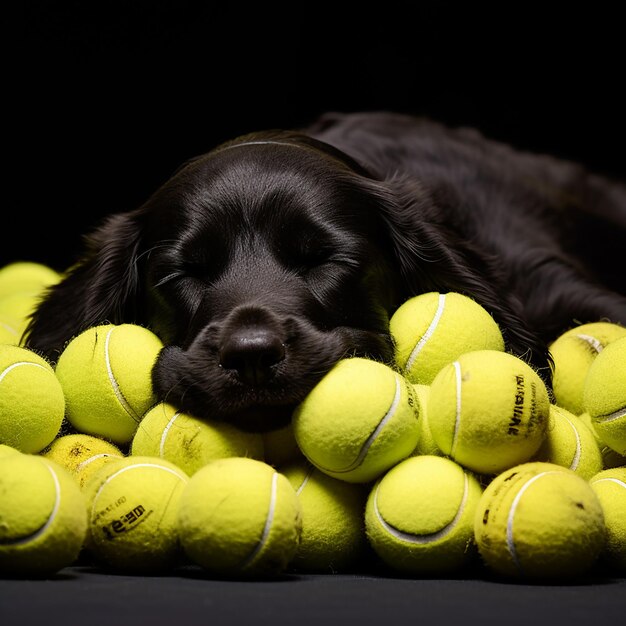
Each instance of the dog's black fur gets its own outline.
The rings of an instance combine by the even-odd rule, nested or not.
[[[86,252],[61,283],[52,288],[34,316],[27,332],[27,345],[54,360],[69,339],[87,327],[104,322],[133,322],[151,327],[166,343],[153,372],[158,396],[197,416],[229,420],[243,427],[262,430],[276,427],[288,420],[293,408],[341,356],[362,355],[389,361],[393,355],[387,322],[396,307],[411,296],[429,291],[458,291],[473,297],[489,311],[502,328],[508,350],[528,360],[549,380],[548,342],[576,323],[606,320],[626,324],[626,186],[586,171],[581,166],[546,156],[524,153],[487,139],[473,129],[450,129],[431,121],[383,112],[324,115],[306,130],[261,132],[241,137],[187,163],[136,211],[113,215],[86,240]]]

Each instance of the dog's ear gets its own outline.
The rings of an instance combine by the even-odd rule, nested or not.
[[[61,281],[48,289],[25,331],[24,342],[26,346],[54,359],[72,337],[91,326],[107,322],[114,323],[138,321],[141,313],[138,309],[141,300],[138,296],[141,285],[138,260],[141,241],[140,210],[126,213],[115,214],[107,218],[99,228],[85,238],[85,252],[80,261],[69,269]]]
[[[396,181],[387,186],[386,201],[382,202],[383,217],[404,290],[403,299],[429,291],[446,292],[460,292],[473,298],[491,314],[502,330],[507,349],[545,371],[549,357],[546,345],[533,331],[523,315],[523,307],[507,287],[507,277],[502,273],[498,259],[490,256],[472,242],[461,236],[453,221],[454,212],[446,209],[445,204],[450,201],[443,189],[433,193],[413,181]]]

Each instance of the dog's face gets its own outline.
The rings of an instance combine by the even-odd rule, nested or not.
[[[339,358],[354,354],[391,359],[388,319],[396,289],[390,240],[379,208],[385,192],[347,159],[313,143],[285,137],[234,141],[185,165],[137,211],[114,215],[88,239],[89,249],[84,259],[54,291],[38,313],[30,340],[38,347],[62,349],[62,343],[84,327],[105,321],[142,323],[152,328],[166,344],[154,369],[154,384],[159,398],[199,417],[225,419],[243,428],[261,431],[285,425],[295,407]]]
[[[295,406],[340,357],[353,353],[389,359],[388,317],[392,296],[388,252],[376,205],[348,166],[314,148],[278,143],[239,143],[188,164],[148,205],[143,216],[146,285],[152,325],[168,345],[157,362],[153,380],[160,396],[195,415],[227,419],[242,427],[262,430],[286,423]]]

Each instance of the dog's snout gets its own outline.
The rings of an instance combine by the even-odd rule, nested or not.
[[[221,366],[227,369],[235,370],[242,381],[248,385],[255,386],[264,384],[272,375],[272,367],[284,359],[285,349],[283,342],[276,332],[266,327],[253,326],[239,328],[230,333],[222,343],[219,354]]]

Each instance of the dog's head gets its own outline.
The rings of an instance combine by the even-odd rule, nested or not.
[[[53,357],[73,335],[94,324],[132,322],[150,326],[166,343],[154,371],[154,383],[159,397],[195,415],[229,420],[241,426],[261,430],[285,423],[295,406],[340,357],[355,354],[387,359],[391,358],[388,317],[398,293],[392,240],[383,207],[396,201],[387,189],[375,181],[351,158],[307,137],[287,132],[253,134],[223,145],[183,166],[137,211],[113,215],[87,239],[86,255],[53,290],[35,315],[29,331],[28,345]]]
[[[286,423],[294,407],[339,359],[350,354],[391,361],[392,349],[387,323],[396,306],[408,297],[426,291],[459,291],[470,295],[494,314],[512,351],[542,355],[542,348],[520,317],[516,300],[484,276],[497,276],[497,259],[486,258],[449,223],[445,193],[436,197],[411,176],[377,177],[343,152],[303,134],[277,131],[249,135],[229,142],[187,163],[138,210],[113,215],[86,239],[86,253],[59,284],[53,287],[34,315],[27,332],[27,345],[54,360],[69,339],[88,327],[103,323],[135,322],[153,329],[166,343],[154,369],[154,384],[159,398],[200,417],[225,419],[242,427],[263,431]]]

